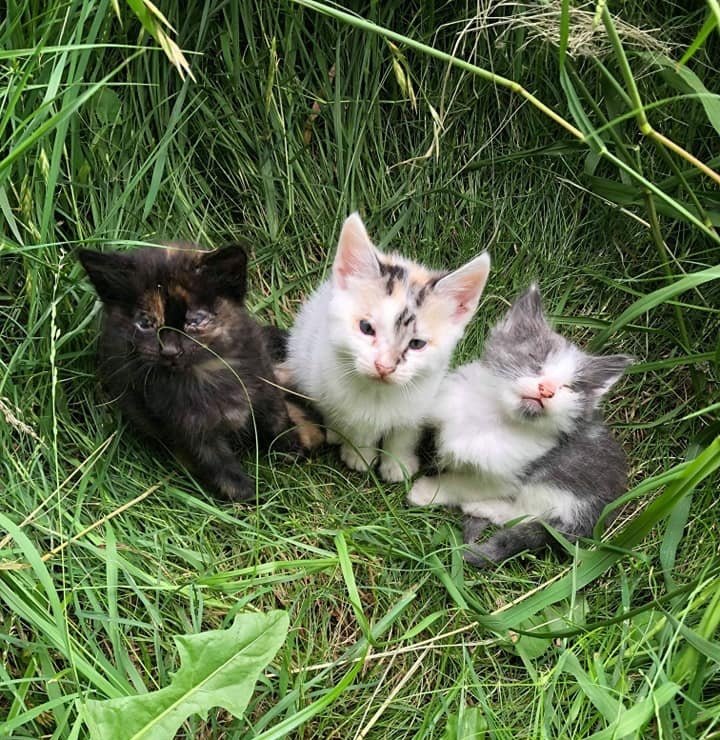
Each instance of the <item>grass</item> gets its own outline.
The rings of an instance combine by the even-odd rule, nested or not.
[[[624,3],[599,56],[580,53],[567,3],[556,4],[560,27],[547,31],[509,4],[493,3],[484,23],[469,23],[476,5],[382,2],[361,11],[379,33],[294,3],[162,3],[195,78],[180,76],[124,5],[120,24],[109,0],[11,1],[0,25],[0,369],[0,567],[0,735],[11,737],[85,737],[81,702],[165,687],[178,660],[171,636],[227,625],[238,610],[284,608],[290,612],[291,635],[260,682],[242,721],[220,710],[187,723],[184,737],[454,738],[459,737],[718,737],[718,503],[719,254],[717,186],[693,164],[692,156],[717,170],[717,29],[703,37],[686,64],[694,78],[643,50],[669,49],[673,63],[685,54],[716,6]],[[487,292],[456,359],[476,358],[486,331],[516,292],[536,278],[558,327],[580,343],[640,358],[607,405],[607,415],[629,455],[634,488],[610,530],[610,546],[584,545],[564,560],[543,554],[480,573],[463,566],[455,512],[407,509],[402,488],[342,470],[331,452],[294,466],[261,457],[257,469],[263,495],[257,505],[232,508],[208,496],[172,459],[138,439],[100,395],[93,373],[98,306],[74,254],[80,245],[130,247],[176,237],[217,245],[240,238],[252,248],[250,307],[261,319],[289,327],[295,310],[327,271],[342,218],[360,208],[376,241],[435,265],[455,265],[488,247],[494,266]],[[384,28],[520,84],[583,136],[579,139],[513,92],[383,34]],[[691,157],[640,133],[643,117]]]

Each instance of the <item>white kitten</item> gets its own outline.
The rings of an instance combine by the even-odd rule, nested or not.
[[[396,254],[383,254],[371,243],[361,219],[355,212],[344,222],[330,279],[317,290],[300,310],[288,340],[288,358],[284,367],[299,390],[313,399],[328,426],[328,442],[341,445],[341,458],[351,469],[366,470],[377,455],[383,439],[380,473],[384,480],[398,481],[417,472],[418,462],[415,451],[421,424],[432,407],[433,400],[456,345],[476,309],[490,270],[490,259],[486,252],[452,273],[435,272]]]
[[[525,549],[539,549],[552,541],[541,519],[573,539],[590,535],[603,507],[624,492],[626,485],[625,456],[602,422],[597,408],[601,398],[622,374],[631,359],[624,356],[590,356],[552,330],[543,315],[539,291],[533,285],[515,304],[487,339],[482,360],[463,366],[445,378],[436,398],[434,420],[440,475],[417,479],[409,495],[409,502],[418,505],[439,504],[459,506],[468,517],[465,524],[466,560],[479,567],[502,560]],[[498,532],[482,545],[474,544],[479,534],[490,524],[502,525],[524,516],[529,520]]]

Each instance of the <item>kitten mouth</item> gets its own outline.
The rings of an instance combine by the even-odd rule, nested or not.
[[[166,362],[161,362],[161,366],[166,370],[171,371],[169,372],[176,373],[182,371],[184,367],[180,362],[176,361],[164,361]]]
[[[543,412],[545,407],[541,398],[536,397],[522,396],[521,399],[521,411],[528,416],[538,416]]]
[[[542,408],[544,408],[544,406],[541,398],[536,397],[522,396],[522,400],[525,401],[533,403],[538,405]]]

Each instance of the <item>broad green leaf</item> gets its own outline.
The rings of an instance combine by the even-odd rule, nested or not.
[[[716,438],[693,462],[683,464],[682,474],[671,480],[664,491],[656,497],[614,537],[608,542],[608,546],[586,553],[574,570],[551,582],[510,606],[488,614],[479,606],[470,592],[466,590],[461,594],[471,600],[478,613],[475,617],[480,624],[493,631],[502,634],[511,629],[515,629],[527,619],[549,606],[569,597],[575,592],[596,580],[624,556],[624,552],[638,545],[657,523],[667,517],[680,500],[686,497],[703,481],[715,473],[720,467],[720,438]],[[438,563],[433,569],[439,577]],[[457,604],[462,608],[468,607]]]
[[[160,740],[173,737],[184,721],[192,714],[206,715],[210,708],[221,706],[238,718],[243,715],[260,672],[272,659],[286,638],[289,620],[286,612],[274,611],[265,614],[239,614],[229,629],[203,632],[199,634],[175,636],[181,665],[169,686],[154,692],[102,701],[88,701],[85,708],[87,723],[93,737],[121,740]]]
[[[486,739],[488,726],[486,720],[480,707],[465,707],[457,714],[450,715],[444,732],[442,736],[442,740],[482,740]]]
[[[622,713],[619,719],[604,730],[589,736],[588,740],[611,740],[628,736],[642,728],[653,716],[658,710],[673,698],[680,688],[676,683],[666,682],[654,689],[648,697]],[[642,733],[640,737],[646,737]]]
[[[661,304],[690,289],[711,281],[720,279],[720,266],[714,266],[685,276],[666,286],[644,296],[637,300],[629,307],[613,322],[599,333],[591,343],[590,348],[595,351],[601,348],[610,336],[641,315]]]
[[[689,91],[696,94],[704,108],[708,120],[718,133],[720,133],[720,97],[710,92],[698,75],[685,66],[679,66],[669,58],[658,55],[646,55],[662,68],[664,77],[669,84],[682,92]]]
[[[572,675],[578,683],[579,687],[597,709],[608,722],[613,722],[624,712],[624,707],[621,702],[616,699],[613,692],[598,684],[582,667],[577,657],[570,650],[566,650],[558,662],[558,667]]]

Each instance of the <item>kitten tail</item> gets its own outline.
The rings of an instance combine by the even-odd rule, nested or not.
[[[470,543],[464,554],[464,559],[471,565],[480,569],[497,565],[514,555],[526,551],[533,551],[540,550],[551,544],[553,540],[543,524],[538,521],[521,522],[513,527],[498,530],[488,540],[481,544]],[[554,525],[560,525],[557,521]]]

